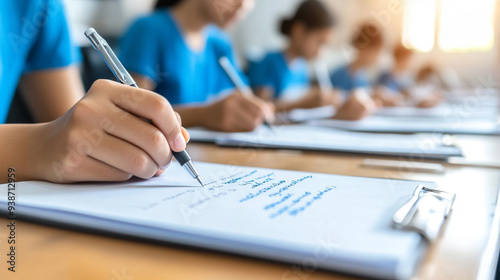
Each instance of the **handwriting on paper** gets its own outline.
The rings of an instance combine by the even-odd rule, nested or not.
[[[313,179],[313,175],[303,175],[297,178],[281,178],[273,172],[267,172],[256,170],[252,170],[244,172],[238,172],[232,175],[207,183],[205,189],[195,189],[191,188],[170,196],[162,198],[162,202],[167,202],[182,198],[187,195],[191,195],[193,197],[192,201],[185,206],[189,209],[201,209],[206,206],[209,202],[219,198],[232,199],[237,198],[237,202],[241,204],[258,203],[266,202],[262,209],[272,219],[277,218],[283,215],[296,216],[313,206],[315,202],[321,199],[326,195],[338,187],[326,185],[318,190],[318,187],[312,188],[307,184]],[[157,206],[159,204],[150,204],[149,208]],[[234,194],[234,196],[226,197],[230,194]]]

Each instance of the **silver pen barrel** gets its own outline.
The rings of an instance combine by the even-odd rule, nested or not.
[[[101,56],[115,76],[120,82],[126,85],[137,87],[136,83],[132,77],[128,73],[109,45],[93,28],[90,28],[85,31],[85,35],[89,40],[94,48]]]

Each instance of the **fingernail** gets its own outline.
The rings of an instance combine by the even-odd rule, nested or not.
[[[175,151],[183,151],[186,147],[186,143],[184,138],[182,134],[180,132],[177,137],[175,139],[173,143],[173,147]]]

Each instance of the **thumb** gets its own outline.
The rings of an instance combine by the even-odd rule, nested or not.
[[[184,138],[186,143],[189,143],[190,139],[190,136],[188,131],[183,127],[181,127],[181,132]]]

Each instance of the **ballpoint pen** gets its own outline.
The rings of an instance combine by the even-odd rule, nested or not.
[[[124,67],[115,54],[107,42],[98,34],[94,28],[90,28],[85,31],[85,35],[89,40],[93,47],[101,56],[104,60],[111,71],[120,82],[126,85],[138,88],[137,84],[132,77]],[[185,150],[181,152],[173,152],[172,150],[173,155],[180,165],[186,169],[191,175],[195,179],[199,182],[201,186],[204,186],[200,178],[200,176],[187,152]]]
[[[315,64],[315,71],[319,86],[320,86],[322,92],[328,92],[334,89],[334,86],[329,76],[328,68],[327,68],[326,64],[322,63],[323,62],[319,62]]]
[[[219,59],[220,64],[236,87],[242,94],[246,96],[250,96],[254,95],[252,91],[249,86],[245,85],[245,84],[240,77],[235,68],[227,57],[224,56]],[[266,119],[264,123],[272,132],[272,128],[270,124]]]

